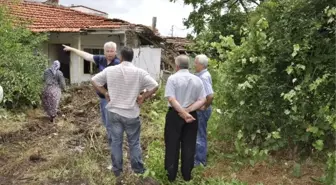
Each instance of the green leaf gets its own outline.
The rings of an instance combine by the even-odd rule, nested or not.
[[[256,134],[255,133],[251,135],[251,140],[254,141],[256,137]]]
[[[243,135],[242,131],[240,130],[237,135],[237,137],[239,140],[242,139]]]
[[[255,165],[255,161],[251,159],[250,158],[249,162],[251,166],[254,166]]]
[[[292,74],[294,70],[295,69],[291,66],[288,66],[286,70],[287,74]]]
[[[314,148],[320,151],[322,151],[324,146],[324,144],[323,140],[319,139],[320,140],[315,141],[315,143],[313,143]]]
[[[277,131],[273,131],[272,133],[272,137],[275,139],[280,139],[281,137],[279,132]]]
[[[301,175],[301,165],[297,163],[295,163],[293,167],[293,173],[292,171],[293,176],[298,177],[302,176]]]
[[[245,57],[243,60],[242,58],[242,64],[246,64],[247,59],[246,61]]]
[[[290,113],[290,110],[287,109],[283,112],[287,115],[291,114]]]
[[[149,169],[148,171],[147,169],[143,175],[144,177],[148,177],[150,173]]]
[[[306,68],[307,67],[301,64],[298,64],[296,67],[299,69],[305,70]]]
[[[298,44],[294,44],[296,45],[293,45],[293,54],[292,52],[291,56],[294,57],[296,56],[298,51],[300,50],[300,46]]]
[[[317,127],[313,126],[309,126],[307,129],[307,132],[310,132],[315,134],[318,133],[319,129]]]
[[[300,45],[298,44],[297,44],[293,45],[294,52],[295,51],[299,51],[300,49]]]

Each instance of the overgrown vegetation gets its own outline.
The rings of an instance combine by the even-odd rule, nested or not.
[[[198,0],[184,0],[185,3],[193,6],[194,10],[185,22],[186,26],[195,28],[195,44],[191,49],[208,55],[212,57],[211,70],[215,86],[216,98],[215,105],[223,111],[222,117],[223,123],[218,129],[226,134],[229,129],[236,149],[235,156],[245,156],[251,164],[261,159],[270,152],[286,150],[289,156],[323,156],[323,161],[327,161],[327,151],[335,152],[336,115],[335,110],[335,89],[336,85],[335,72],[335,49],[336,1],[328,0],[269,0],[261,1],[243,0],[239,1],[231,0],[208,1]],[[331,159],[334,154],[330,154],[326,171],[328,175],[324,182],[328,184],[336,183],[335,172]],[[295,171],[300,171],[298,165]]]
[[[324,184],[334,184],[336,179],[335,142],[336,123],[335,104],[335,31],[336,6],[333,0],[266,0],[262,1],[246,0],[221,0],[217,1],[185,0],[186,4],[191,4],[196,8],[185,24],[194,27],[197,34],[195,49],[212,57],[210,66],[216,95],[213,112],[208,128],[209,148],[209,165],[205,168],[201,167],[194,169],[192,182],[186,183],[180,177],[175,184],[212,184],[237,185],[255,182],[258,177],[267,177],[266,173],[273,170],[277,179],[270,179],[268,184],[281,184],[307,184],[302,179],[308,174],[308,179],[322,172],[318,161],[296,160],[295,154],[314,156],[322,156],[321,161],[326,163],[324,176],[313,179]],[[77,115],[73,107],[84,109],[80,103],[62,109],[72,109],[54,126],[40,126],[40,120],[27,120],[23,114],[12,120],[2,110],[0,117],[1,124],[0,135],[4,139],[0,152],[4,159],[10,161],[0,167],[2,173],[18,180],[31,178],[36,182],[81,184],[110,184],[114,182],[114,177],[106,167],[110,162],[104,129],[99,124],[98,107],[89,107],[91,115]],[[7,108],[15,108],[27,105],[39,105],[41,86],[41,75],[46,66],[46,59],[38,50],[46,36],[33,34],[23,26],[13,25],[14,18],[8,16],[6,8],[0,7],[0,85],[4,87],[5,95],[3,106]],[[168,184],[164,167],[164,152],[163,133],[167,103],[163,97],[163,86],[155,99],[142,106],[143,128],[141,137],[144,150],[145,165],[148,170],[140,177],[150,177],[162,184]],[[291,150],[289,159],[284,161],[268,154],[283,150]],[[28,158],[37,153],[41,156],[40,161],[30,164]],[[138,176],[130,175],[123,183],[133,184]],[[84,97],[75,95],[72,99],[82,102]],[[84,92],[74,90],[76,94]],[[244,176],[244,169],[249,174]],[[260,176],[256,175],[261,168]],[[13,176],[16,171],[22,172]],[[42,150],[41,154],[34,150]],[[91,95],[96,98],[93,90]],[[268,173],[272,178],[274,173]]]
[[[229,6],[231,2],[232,7],[214,24],[215,19],[202,19],[208,27],[199,29],[200,34],[196,37],[196,49],[203,53],[203,47],[209,47],[215,50],[215,66],[212,70],[215,75],[215,90],[220,96],[216,97],[216,105],[226,112],[222,115],[228,127],[237,133],[242,133],[246,142],[255,146],[274,151],[285,148],[291,148],[295,152],[303,153],[334,149],[334,145],[336,126],[335,101],[335,20],[336,11],[335,2],[330,0],[315,1],[311,0],[285,0],[281,1],[270,0],[260,3],[254,3],[257,7],[243,10],[239,9],[239,3],[232,4],[232,1],[217,1],[222,3],[198,1],[184,1],[200,8],[192,13],[201,16],[211,15]],[[232,23],[227,25],[220,24],[221,19],[230,14],[238,15],[242,13],[246,15],[248,19],[239,21],[238,27],[230,27],[235,19],[229,19]],[[211,33],[221,33],[217,41],[209,43],[204,39],[204,35],[209,34],[213,36],[218,36]],[[199,24],[192,14],[187,21],[188,25],[194,26]],[[226,29],[235,30],[235,34]]]
[[[9,15],[7,7],[2,5],[0,8],[0,77],[0,84],[4,90],[4,99],[1,105],[7,108],[16,108],[24,106],[38,105],[40,101],[40,96],[42,81],[43,70],[46,68],[47,61],[45,56],[43,56],[39,50],[42,42],[46,39],[45,35],[41,35],[35,34],[28,30],[22,22],[16,18]]]

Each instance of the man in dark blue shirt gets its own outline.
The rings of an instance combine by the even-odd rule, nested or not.
[[[118,57],[116,56],[109,62],[106,57],[105,55],[94,55],[93,57],[94,61],[97,66],[99,70],[99,71],[103,71],[106,67],[113,66],[121,63]],[[105,99],[105,95],[104,95],[97,91],[98,96],[101,98],[101,102],[104,101],[104,105],[100,105],[105,107],[107,104],[107,100]],[[107,85],[104,85],[105,89],[107,89]]]
[[[101,71],[102,71],[107,67],[119,64],[120,62],[119,58],[116,55],[116,51],[117,47],[115,43],[113,42],[108,42],[104,44],[104,55],[93,55],[89,53],[80,50],[64,45],[63,46],[65,51],[68,51],[73,52],[86,60],[96,64],[100,72]],[[97,93],[100,98],[100,106],[102,117],[103,122],[105,127],[108,126],[107,123],[107,119],[106,108],[105,108],[108,102],[105,98],[105,95],[102,94],[98,92]],[[103,86],[107,89],[107,85]],[[109,141],[110,143],[110,139],[109,137]]]

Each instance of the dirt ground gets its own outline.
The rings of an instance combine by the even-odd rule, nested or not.
[[[50,123],[41,109],[27,110],[25,114],[20,114],[8,115],[8,119],[0,118],[0,185],[21,184],[60,184],[82,185],[95,183],[96,184],[113,184],[114,181],[112,173],[106,168],[110,163],[109,150],[105,131],[101,124],[98,99],[92,87],[88,85],[84,85],[79,87],[72,87],[68,92],[63,95],[60,111],[57,119],[54,124]],[[295,162],[286,160],[279,160],[275,159],[273,163],[258,163],[254,167],[250,166],[243,167],[236,171],[230,169],[231,162],[227,160],[223,159],[206,168],[202,174],[206,178],[212,178],[222,177],[229,179],[236,178],[249,184],[263,183],[264,185],[283,184],[296,185],[317,184],[311,177],[317,178],[321,176],[323,172],[323,166],[317,164],[308,160],[301,165],[301,173],[300,177],[295,177],[292,173]],[[146,151],[147,144],[158,139],[155,135],[146,135],[142,140],[143,151]]]
[[[225,160],[219,161],[216,165],[204,171],[203,175],[208,178],[213,177],[223,176],[228,179],[232,178],[241,180],[243,182],[248,182],[249,185],[255,185],[259,184],[268,185],[316,185],[321,184],[313,179],[317,179],[323,175],[323,171],[321,165],[309,164],[309,162],[305,162],[301,167],[301,174],[298,178],[293,175],[293,167],[296,163],[293,161],[276,161],[272,164],[267,163],[263,162],[255,165],[254,167],[248,166],[242,168],[235,172],[230,169],[231,163]]]
[[[1,148],[0,151],[0,184],[43,184],[45,179],[37,174],[49,165],[57,165],[57,160],[61,160],[62,156],[71,155],[71,153],[77,153],[82,151],[84,139],[95,137],[105,137],[104,133],[101,128],[99,113],[98,100],[91,86],[84,86],[71,88],[68,93],[63,94],[60,112],[57,119],[54,124],[50,122],[41,109],[27,110],[26,115],[21,118],[17,116],[10,120],[1,120],[0,141]],[[47,184],[57,184],[57,182],[44,182]],[[108,154],[109,150],[106,144],[106,154]]]

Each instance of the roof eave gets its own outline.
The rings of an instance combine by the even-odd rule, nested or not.
[[[95,35],[104,35],[102,34],[112,35],[125,34],[126,30],[124,29],[116,29],[106,28],[102,28],[94,29],[90,28],[88,29],[81,29],[80,32],[83,33]]]

